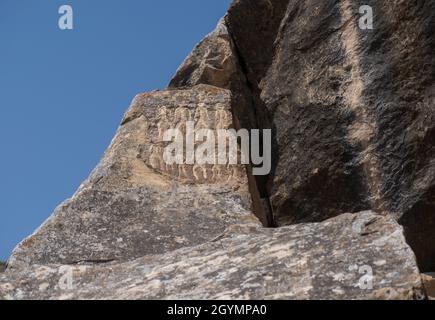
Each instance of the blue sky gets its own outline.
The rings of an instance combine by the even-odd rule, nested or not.
[[[71,196],[97,163],[112,137],[130,101],[137,93],[165,87],[177,68],[196,43],[213,28],[224,14],[231,0],[94,0],[68,1],[0,0],[0,213],[0,260],[6,260],[14,246],[38,227],[63,200]],[[74,30],[61,31],[58,27],[58,8],[63,4],[71,5],[74,11]]]

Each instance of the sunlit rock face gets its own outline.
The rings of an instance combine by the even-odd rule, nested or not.
[[[412,251],[406,243],[401,228],[393,218],[380,216],[372,212],[363,212],[357,215],[348,214],[317,224],[306,224],[274,229],[265,229],[258,226],[239,225],[228,228],[221,238],[197,246],[187,247],[160,255],[150,255],[123,263],[114,262],[102,265],[91,264],[66,267],[57,265],[39,266],[9,272],[0,277],[0,298],[13,299],[168,299],[385,299],[419,299],[425,297],[420,275]],[[66,282],[68,273],[72,278],[70,285]]]
[[[163,158],[165,147],[170,143],[163,141],[165,130],[176,129],[184,136],[186,131],[186,121],[191,121],[196,129],[227,129],[232,127],[231,96],[228,90],[200,84],[192,89],[153,92],[136,96],[126,114],[118,131],[100,163],[72,198],[60,205],[49,219],[32,235],[23,241],[15,250],[9,262],[11,268],[34,264],[60,263],[67,264],[90,262],[122,261],[150,254],[161,254],[186,246],[198,245],[216,238],[231,224],[259,224],[258,220],[251,212],[251,199],[247,185],[246,167],[239,165],[210,165],[166,164]]]
[[[139,94],[128,109],[114,138],[99,164],[71,199],[66,200],[37,231],[17,246],[8,262],[8,269],[0,277],[0,299],[341,299],[425,299],[432,287],[430,272],[435,270],[435,59],[435,2],[427,0],[407,1],[365,0],[235,0],[215,29],[198,44],[176,72],[165,90]],[[178,129],[187,138],[187,121],[193,123],[195,129],[272,129],[272,170],[268,176],[253,176],[253,165],[167,164],[162,156],[169,143],[162,137],[167,129]]]

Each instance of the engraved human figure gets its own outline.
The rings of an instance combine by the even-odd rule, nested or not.
[[[209,116],[208,111],[204,106],[200,105],[199,105],[195,113],[195,129],[199,130],[202,129],[206,129],[210,128],[209,123]]]
[[[188,170],[190,166],[185,164],[181,164],[183,165],[178,165],[178,178],[181,179],[189,179],[189,175]]]
[[[165,131],[170,129],[171,128],[171,124],[168,118],[168,111],[167,107],[161,107],[159,110],[158,115],[159,113],[159,120],[157,124],[158,129],[159,141],[162,141],[163,137]]]
[[[167,168],[166,167],[163,161],[163,159],[161,147],[154,145],[153,144],[150,148],[150,156],[149,161],[152,168],[159,171],[166,171]]]
[[[191,116],[190,112],[187,108],[183,107],[179,107],[175,110],[174,117],[175,129],[179,130],[179,132],[184,134],[186,131],[186,122],[190,120]]]
[[[230,121],[230,117],[229,112],[222,107],[220,107],[216,110],[215,114],[216,124],[216,129],[226,129],[230,126],[231,122]]]
[[[207,180],[208,176],[207,171],[207,167],[204,165],[194,165],[193,168],[193,175],[197,182],[198,181]],[[199,174],[198,172],[199,170]]]
[[[213,176],[212,179],[215,182],[219,182],[223,180],[224,179],[222,179],[225,174],[225,166],[223,165],[217,164],[212,167]]]

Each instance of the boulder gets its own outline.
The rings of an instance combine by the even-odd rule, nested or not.
[[[275,224],[279,226],[297,223],[322,221],[344,212],[356,212],[369,209],[392,215],[405,227],[407,239],[416,252],[421,269],[427,271],[435,270],[435,153],[435,39],[433,32],[435,25],[435,2],[428,0],[390,2],[386,0],[332,0],[258,1],[238,0],[233,3],[225,19],[241,60],[246,68],[259,125],[274,130],[273,167],[265,188],[269,197]],[[374,17],[373,29],[360,29],[360,8],[364,5],[372,6]]]
[[[378,215],[372,212],[363,212],[357,215],[346,214],[321,223],[296,225],[277,229],[268,229],[257,226],[235,225],[227,229],[220,237],[197,246],[187,247],[159,255],[151,255],[121,263],[64,266],[58,265],[34,265],[29,269],[16,270],[0,276],[0,299],[303,299],[420,299],[425,297],[420,274],[412,251],[406,243],[402,229],[392,217]]]

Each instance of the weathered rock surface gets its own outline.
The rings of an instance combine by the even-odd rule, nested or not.
[[[0,273],[5,271],[6,267],[6,263],[2,262],[0,262]]]
[[[251,202],[247,184],[246,172],[244,166],[210,165],[166,165],[163,160],[164,147],[169,143],[163,141],[163,131],[173,127],[186,132],[186,120],[195,121],[197,128],[229,128],[233,125],[230,109],[231,100],[230,91],[209,86],[201,85],[189,90],[155,92],[138,95],[127,112],[121,126],[99,165],[73,197],[58,207],[48,221],[15,249],[9,261],[9,267],[14,268],[35,264],[48,264],[53,263],[70,264],[84,262],[122,261],[147,255],[164,253],[186,246],[197,245],[213,239],[232,224],[260,224],[251,212]]]
[[[431,274],[423,274],[422,276],[424,287],[426,291],[427,296],[432,300],[435,300],[435,274],[433,273],[429,273]]]
[[[433,32],[435,25],[435,2],[428,0],[409,1],[349,0],[242,1],[233,2],[226,20],[241,60],[245,64],[257,114],[262,116],[257,123],[274,130],[274,169],[269,178],[267,188],[276,224],[281,225],[304,222],[320,221],[341,213],[371,209],[392,214],[405,226],[407,238],[417,254],[421,268],[425,270],[435,270],[435,197],[435,39]],[[363,5],[371,5],[374,15],[374,30],[359,29],[359,8]]]
[[[235,44],[228,31],[226,20],[224,17],[219,22],[215,30],[208,35],[196,46],[177,71],[167,87],[170,89],[177,89],[190,88],[200,84],[210,85],[230,90],[232,94],[232,111],[233,121],[235,128],[255,129],[261,127],[257,121],[263,117],[257,115],[254,109],[255,105],[253,96],[249,87],[244,70],[242,61],[240,61]],[[273,221],[268,202],[267,194],[262,186],[262,180],[257,181],[251,174],[248,167],[248,176],[249,190],[251,194],[253,202],[253,210],[264,226],[273,226]]]
[[[126,263],[113,263],[97,266],[61,266],[57,265],[33,266],[30,270],[10,271],[0,277],[0,299],[221,299],[415,299],[424,297],[421,278],[412,251],[406,243],[401,227],[391,217],[377,215],[371,212],[364,212],[357,215],[347,214],[322,223],[297,225],[278,229],[266,229],[259,227],[233,226],[220,238],[195,247],[185,248],[161,255],[148,256]],[[65,279],[68,271],[72,276],[72,281],[68,284]]]
[[[435,2],[428,0],[405,1],[367,0],[234,0],[227,13],[213,32],[197,45],[178,70],[166,90],[138,95],[128,110],[112,143],[98,166],[71,199],[60,205],[46,223],[16,248],[8,263],[8,270],[0,276],[0,299],[171,299],[419,299],[432,292],[432,279],[420,273],[435,270],[435,39]],[[256,128],[273,130],[273,170],[268,177],[253,177],[250,166],[166,165],[161,157],[167,144],[161,137],[165,130],[175,128],[185,132],[187,119],[194,121],[197,129]],[[374,13],[374,30],[359,29],[359,7],[370,4]],[[266,226],[277,226],[281,229],[262,229],[259,220]],[[73,287],[68,278],[67,271],[72,270]]]

